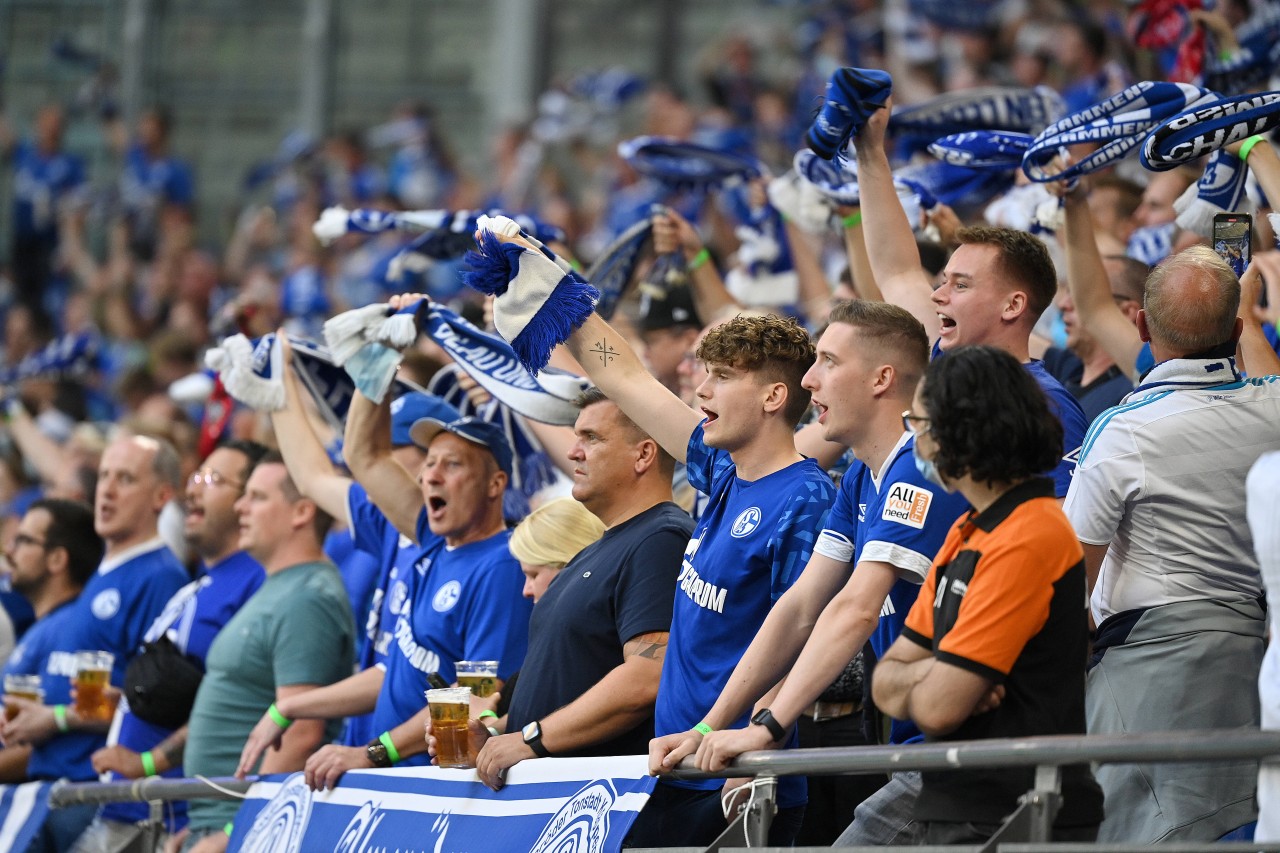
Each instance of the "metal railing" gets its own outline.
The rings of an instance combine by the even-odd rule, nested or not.
[[[957,853],[967,850],[991,853],[1099,853],[1103,846],[1077,843],[1049,844],[1053,820],[1061,803],[1060,770],[1067,765],[1126,763],[1203,763],[1280,758],[1280,731],[1238,730],[1210,730],[1122,735],[1055,736],[892,746],[871,746],[748,752],[720,772],[697,771],[688,757],[671,776],[685,780],[757,776],[758,791],[749,807],[707,851],[741,849],[766,850],[769,826],[776,809],[773,782],[780,776],[848,775],[958,769],[1035,767],[1035,782],[995,836],[982,846],[935,848]],[[248,789],[252,781],[227,778],[174,780],[153,778],[128,782],[59,784],[50,792],[50,805],[205,798],[232,799]],[[1161,853],[1230,853],[1234,851],[1280,851],[1280,843],[1161,844]],[[1106,845],[1105,851],[1116,853],[1145,849],[1142,845]],[[849,851],[875,848],[844,848]]]

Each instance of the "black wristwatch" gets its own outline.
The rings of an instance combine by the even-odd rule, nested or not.
[[[774,717],[768,708],[764,708],[759,711],[751,718],[750,723],[756,725],[764,726],[769,732],[773,741],[780,742],[786,737],[787,731]]]
[[[391,768],[393,764],[386,747],[380,740],[376,739],[366,745],[366,755],[369,761],[377,768]]]
[[[522,736],[525,744],[531,748],[537,757],[542,758],[550,757],[552,753],[542,744],[542,730],[538,721],[534,721],[525,725],[522,729]]]

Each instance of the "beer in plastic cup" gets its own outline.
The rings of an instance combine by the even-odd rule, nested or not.
[[[456,676],[459,686],[468,687],[476,697],[486,697],[492,695],[496,690],[498,661],[457,661],[455,665]]]
[[[10,674],[5,676],[3,686],[5,695],[26,699],[39,703],[43,703],[44,696],[40,676],[36,674]],[[6,703],[5,708],[5,720],[11,720],[16,717],[18,710],[17,706]]]
[[[469,750],[468,726],[471,690],[467,687],[426,690],[426,694],[434,735],[437,741],[437,765],[443,768],[469,768],[474,766]]]
[[[76,655],[76,674],[74,684],[76,692],[75,711],[80,718],[86,720],[109,721],[114,713],[114,705],[106,696],[106,689],[109,685],[115,655],[104,651],[78,651]]]

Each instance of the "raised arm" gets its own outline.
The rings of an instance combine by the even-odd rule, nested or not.
[[[1241,336],[1237,344],[1239,366],[1251,376],[1280,375],[1280,358],[1267,340],[1257,310],[1264,276],[1273,279],[1280,278],[1280,252],[1272,251],[1256,255],[1241,279],[1241,300],[1237,316],[1243,323]]]
[[[392,456],[390,402],[389,394],[382,404],[375,404],[357,390],[348,411],[344,443],[344,457],[354,477],[365,489],[370,499],[401,534],[417,542],[417,521],[423,506],[422,494],[414,475],[409,472]]]
[[[726,288],[722,278],[697,232],[690,223],[674,210],[668,210],[653,216],[653,236],[654,252],[659,255],[681,252],[686,262],[690,290],[696,312],[704,323],[728,309],[740,307]]]
[[[861,299],[869,301],[885,301],[876,283],[864,237],[861,207],[841,207],[837,212],[840,217],[841,229],[849,265],[851,282],[854,290]]]
[[[1064,228],[1068,286],[1078,315],[1084,328],[1092,335],[1130,379],[1137,380],[1136,362],[1143,345],[1137,329],[1115,302],[1106,270],[1096,240],[1093,223],[1084,192],[1078,189],[1063,195],[1065,220]]]
[[[885,132],[892,106],[890,98],[883,109],[875,110],[855,140],[863,232],[866,245],[876,249],[868,255],[874,281],[887,301],[905,308],[923,324],[931,342],[937,339],[939,328],[937,310],[932,300],[933,288],[921,262],[911,225],[898,197],[885,146]]]
[[[271,419],[279,447],[290,476],[303,495],[311,499],[329,515],[341,519],[347,516],[347,496],[352,481],[341,474],[332,463],[315,431],[314,424],[291,362],[291,350],[285,332],[281,330],[276,334],[282,348],[283,382],[286,394],[286,408],[271,413]]]
[[[567,347],[584,369],[591,380],[638,426],[652,437],[670,454],[679,461],[685,461],[689,438],[702,418],[701,414],[685,404],[646,370],[641,361],[622,336],[597,314],[591,314],[566,342]]]

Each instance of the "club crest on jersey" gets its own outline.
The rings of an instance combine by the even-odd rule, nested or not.
[[[897,482],[889,487],[882,512],[882,519],[899,523],[917,529],[922,529],[926,520],[933,496],[931,492],[904,482]]]
[[[101,620],[110,619],[119,611],[121,601],[119,591],[115,589],[107,589],[96,595],[91,604],[91,610],[95,617]]]
[[[458,581],[452,580],[440,587],[433,598],[432,605],[437,612],[446,612],[452,609],[457,603],[461,594],[461,586]]]
[[[731,529],[731,535],[736,538],[742,538],[751,534],[759,527],[761,520],[761,513],[758,507],[750,507],[738,515]]]

